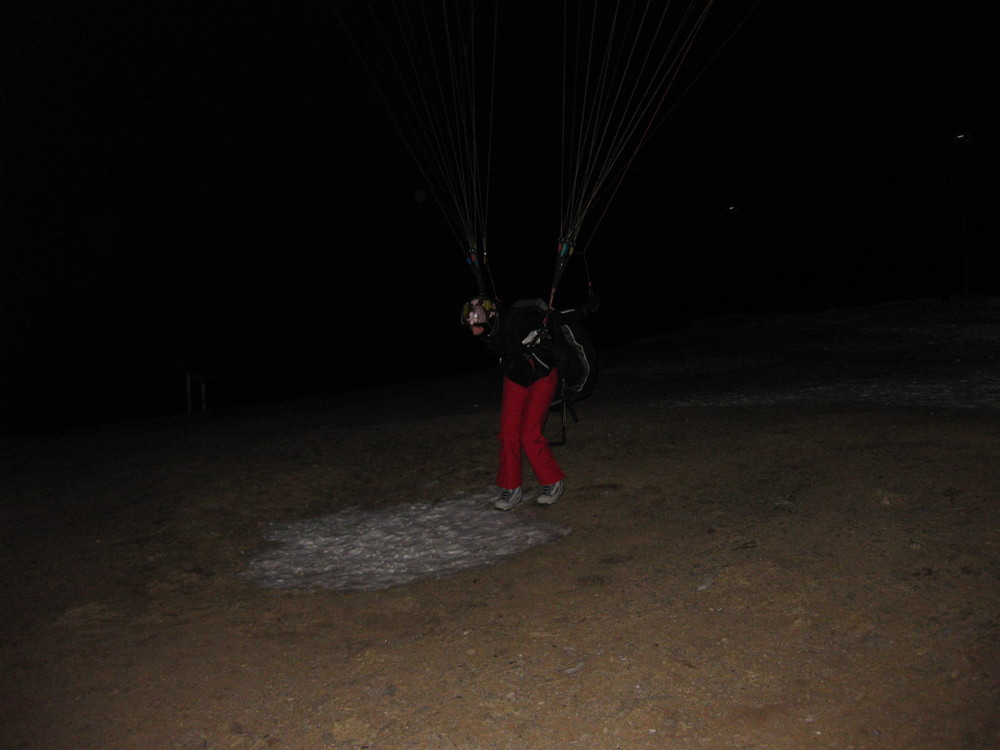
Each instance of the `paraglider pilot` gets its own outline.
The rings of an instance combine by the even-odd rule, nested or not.
[[[551,505],[563,494],[565,474],[556,461],[543,429],[559,380],[555,348],[548,326],[569,319],[579,319],[584,311],[552,311],[541,299],[516,302],[502,320],[496,304],[488,298],[478,297],[466,303],[462,311],[462,322],[493,351],[498,354],[504,374],[499,439],[500,444],[499,463],[496,481],[500,493],[494,503],[495,509],[509,511],[525,501],[522,486],[522,451],[542,488],[536,500],[541,505]]]

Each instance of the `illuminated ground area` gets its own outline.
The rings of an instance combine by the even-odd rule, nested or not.
[[[491,565],[509,556],[564,536],[570,530],[523,513],[500,513],[491,508],[495,493],[482,493],[435,503],[408,503],[379,509],[349,508],[320,518],[286,522],[269,531],[266,539],[279,544],[252,559],[244,575],[248,579],[273,588],[317,588],[375,590]]]

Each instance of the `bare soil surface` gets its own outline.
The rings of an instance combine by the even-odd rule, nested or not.
[[[518,508],[572,529],[571,534],[486,567],[374,591],[267,589],[241,577],[272,523],[324,516],[350,506],[381,508],[481,493],[493,480],[499,385],[497,373],[480,373],[304,402],[7,439],[3,447],[0,748],[343,749],[685,748],[911,750],[995,750],[1000,747],[1000,310],[995,300],[913,303],[805,316],[716,320],[606,353],[602,379],[557,455],[568,474],[568,493],[552,508]]]

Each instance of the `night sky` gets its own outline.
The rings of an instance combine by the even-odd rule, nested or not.
[[[484,366],[486,356],[457,324],[457,309],[476,290],[457,243],[382,107],[330,3],[68,5],[42,1],[7,5],[3,21],[3,278],[4,422],[11,432],[182,410],[182,364],[208,376],[215,404],[288,398]],[[602,223],[587,240],[590,271],[603,304],[592,325],[606,348],[702,316],[738,312],[781,312],[921,297],[1000,293],[998,238],[998,23],[972,0],[814,3],[763,0],[729,44],[721,45],[752,3],[719,0],[688,67],[703,72],[641,152]],[[502,299],[547,295],[559,226],[559,4],[510,2],[500,4],[490,207],[491,267]],[[565,283],[565,302],[583,292],[578,263]],[[337,3],[347,20],[361,3]]]

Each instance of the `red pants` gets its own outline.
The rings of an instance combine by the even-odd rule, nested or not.
[[[543,433],[543,429],[558,381],[558,372],[554,369],[547,375],[526,388],[505,377],[503,381],[503,388],[500,427],[500,456],[496,484],[500,489],[512,489],[522,486],[522,449],[540,485],[550,485],[562,480],[565,475],[559,466]]]

